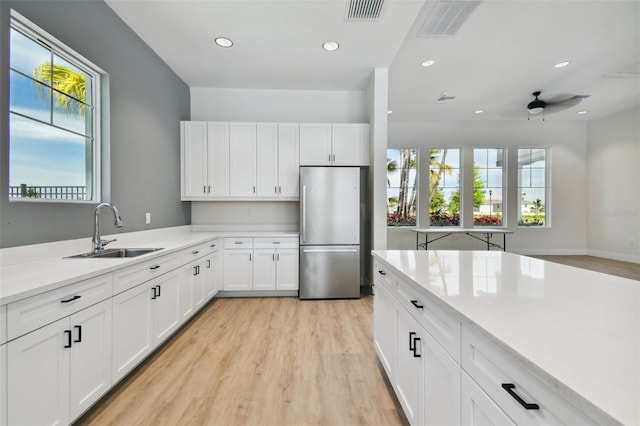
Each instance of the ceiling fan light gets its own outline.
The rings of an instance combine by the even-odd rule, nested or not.
[[[535,115],[540,113],[544,111],[544,107],[539,106],[537,107],[528,108],[528,112],[531,114]]]

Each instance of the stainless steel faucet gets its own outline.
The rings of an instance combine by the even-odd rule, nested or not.
[[[111,242],[116,241],[116,239],[110,240],[102,240],[100,236],[99,227],[99,213],[102,207],[109,207],[112,211],[114,215],[114,226],[117,228],[121,228],[123,225],[122,220],[118,211],[116,207],[109,203],[102,203],[97,206],[95,210],[94,225],[94,231],[93,240],[94,252],[98,252],[103,251],[105,245]]]

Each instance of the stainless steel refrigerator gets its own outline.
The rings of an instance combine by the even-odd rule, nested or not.
[[[366,169],[357,167],[300,167],[300,284],[299,295],[300,299],[322,299],[359,298],[363,268],[363,251],[361,246],[364,222],[364,191],[366,183]]]

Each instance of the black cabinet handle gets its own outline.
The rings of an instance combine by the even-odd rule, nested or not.
[[[411,300],[411,303],[418,309],[422,309],[425,307],[417,300]]]
[[[77,325],[73,327],[77,330],[77,338],[72,342],[77,343],[78,343],[82,341],[82,327],[81,325]]]
[[[421,355],[417,353],[417,347],[416,343],[421,341],[420,337],[415,336],[418,334],[415,332],[410,332],[409,335],[409,350],[413,352],[413,356],[418,358],[422,356]]]
[[[383,270],[378,270],[378,273],[383,276],[387,275],[385,274],[387,273]]]
[[[152,300],[155,300],[157,297],[156,290],[157,290],[155,286],[153,287],[152,288],[153,293],[152,298]]]
[[[539,405],[535,403],[528,403],[521,398],[514,390],[516,385],[512,383],[503,383],[501,386],[521,405],[528,410],[535,410],[539,409]]]
[[[421,341],[421,338],[417,337],[414,338],[413,351],[413,356],[416,358],[420,358],[421,356],[421,354],[417,353],[417,349],[418,347],[417,343]]]
[[[199,251],[195,250],[197,251],[193,251],[192,254],[194,255],[199,254]]]
[[[76,295],[68,299],[62,300],[61,299],[61,303],[68,303],[76,300],[81,298],[81,295]]]
[[[194,266],[193,269],[193,276],[199,275],[198,274],[198,266]]]
[[[207,260],[207,268],[211,268],[211,260]]]
[[[410,332],[409,335],[409,349],[410,351],[414,351],[414,336],[417,334],[414,332]]]
[[[157,265],[150,267],[150,270],[156,270],[160,268],[160,265]]]
[[[72,344],[72,341],[71,330],[65,330],[64,333],[65,333],[67,338],[67,342],[64,348],[71,348]]]
[[[159,285],[157,285],[158,293],[157,291],[157,296],[160,297],[161,295],[161,286]]]
[[[211,244],[210,246],[211,248],[216,247],[216,244]]]

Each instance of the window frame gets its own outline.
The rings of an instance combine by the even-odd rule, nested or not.
[[[465,148],[460,146],[446,147],[438,146],[440,147],[429,147],[427,151],[428,153],[427,162],[428,160],[426,181],[427,191],[427,205],[428,213],[427,211],[428,226],[447,228],[459,228],[463,227],[463,217],[465,216],[464,207],[464,190],[463,185],[465,174],[464,162]],[[432,225],[431,220],[431,201],[430,197],[431,191],[431,163],[430,158],[432,150],[458,150],[458,186],[459,200],[458,223],[457,225]]]
[[[551,228],[551,183],[551,147],[546,146],[542,147],[532,146],[521,146],[516,148],[516,156],[518,159],[518,163],[516,166],[517,179],[516,188],[518,200],[517,209],[517,228],[534,229],[538,229]],[[545,199],[544,206],[544,225],[523,225],[520,223],[522,214],[521,210],[522,206],[520,199],[521,189],[522,189],[521,182],[519,155],[520,150],[545,150],[545,170],[544,177],[545,181],[544,192]]]
[[[390,150],[400,151],[409,150],[414,152],[415,167],[409,170],[414,170],[415,176],[414,175],[415,183],[415,224],[389,224],[389,217],[388,192],[389,188],[397,188],[395,187],[387,186],[387,193],[386,197],[387,201],[387,213],[386,228],[392,228],[405,229],[413,227],[414,228],[419,226],[420,196],[420,155],[421,149],[416,147],[406,147],[398,148],[387,146],[387,155]],[[401,168],[399,164],[397,169],[400,173]],[[388,171],[386,171],[387,179],[389,179]]]
[[[101,120],[103,107],[102,102],[103,77],[107,74],[91,61],[68,46],[34,23],[11,8],[10,13],[10,30],[17,31],[92,77],[91,91],[92,105],[91,117],[92,123],[92,129],[89,135],[82,136],[91,140],[92,146],[92,168],[91,173],[92,183],[92,198],[82,200],[27,197],[8,197],[9,202],[84,204],[98,204],[102,199],[102,136],[102,125]],[[20,117],[77,135],[79,133],[13,111],[9,110],[9,115]],[[9,128],[8,150],[11,150],[11,128]],[[8,70],[24,75],[21,71],[12,69],[9,59]],[[8,164],[11,169],[10,155]],[[9,97],[12,92],[9,88]]]
[[[475,213],[475,206],[472,205],[471,209],[472,215],[472,227],[482,229],[483,227],[508,228],[507,220],[508,216],[507,205],[508,207],[508,175],[509,171],[508,162],[509,149],[507,147],[495,146],[474,146],[471,151],[472,157],[472,175],[475,168],[475,150],[502,150],[502,164],[501,168],[502,172],[502,177],[500,213],[501,221],[500,225],[476,225],[474,213]],[[493,212],[493,207],[490,195],[490,212]],[[474,185],[472,184],[471,192],[473,193]],[[490,189],[494,187],[486,187]],[[473,200],[473,195],[471,199]]]

